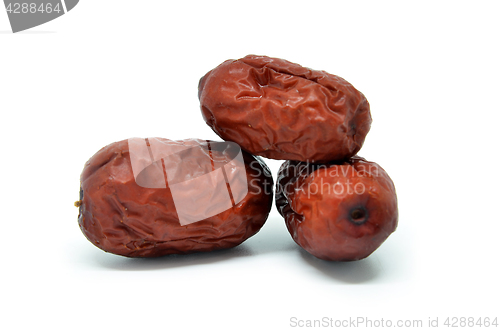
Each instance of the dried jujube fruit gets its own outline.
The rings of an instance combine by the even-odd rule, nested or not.
[[[279,212],[284,217],[287,228],[295,242],[311,254],[323,260],[348,261],[363,259],[368,256],[380,246],[397,227],[398,217],[397,199],[394,184],[386,172],[377,164],[356,156],[346,161],[318,164],[290,161],[284,162],[279,171],[276,192],[276,204]]]
[[[316,162],[345,159],[354,155],[360,150],[371,125],[371,117],[369,104],[365,96],[344,79],[324,71],[313,70],[285,60],[263,56],[250,55],[238,60],[227,60],[201,78],[198,93],[203,117],[206,122],[223,140],[237,142],[242,148],[250,153],[273,159],[278,159]]]
[[[80,200],[75,204],[80,208],[78,222],[82,231],[89,241],[104,251],[129,257],[151,257],[172,254],[180,254],[230,248],[238,245],[259,231],[267,219],[273,200],[273,180],[267,165],[260,159],[240,150],[236,144],[192,139],[176,141],[160,138],[134,138],[110,144],[99,151],[86,163],[81,176]]]

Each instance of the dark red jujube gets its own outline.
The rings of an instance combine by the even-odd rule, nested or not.
[[[310,164],[302,162],[288,161],[284,162],[279,171],[276,192],[276,204],[280,214],[284,217],[288,230],[296,243],[313,255],[321,259],[340,261],[349,261],[362,259],[368,256],[380,246],[397,227],[398,217],[397,199],[394,184],[385,171],[377,164],[356,156],[343,162],[332,162],[321,164]]]
[[[344,79],[323,71],[313,70],[285,60],[263,56],[250,55],[238,60],[228,60],[206,74],[199,82],[199,96],[203,118],[210,127],[224,140],[236,142],[245,150],[252,154],[274,159],[294,160],[314,162],[346,159],[356,154],[362,146],[371,124],[371,117],[369,104],[365,96]]]
[[[236,159],[231,154],[227,145],[207,142],[209,148],[194,150],[185,150],[182,155],[178,154],[169,164],[168,159],[163,159],[148,167],[138,175],[134,173],[131,157],[129,141],[124,140],[109,145],[99,151],[87,162],[81,175],[80,201],[75,204],[80,207],[78,222],[83,233],[94,245],[108,252],[129,257],[152,257],[170,254],[181,254],[230,248],[238,245],[259,231],[267,219],[272,203],[272,193],[273,180],[269,169],[261,159],[242,151],[242,158]],[[182,225],[177,208],[180,200],[188,201],[188,212],[193,212],[201,208],[203,213],[214,213],[210,208],[225,203],[219,193],[232,188],[232,195],[225,193],[226,200],[230,197],[228,209],[208,218]],[[227,166],[224,173],[220,172],[220,177],[225,179],[214,194],[205,195],[206,200],[200,201],[197,196],[202,188],[198,184],[189,186],[190,180],[201,178],[208,173],[214,173],[218,163]],[[154,183],[154,164],[159,165],[162,177],[166,170],[185,181],[181,183],[177,180]],[[150,150],[152,139],[159,145],[165,144],[171,147],[181,147],[185,144],[196,145],[198,140],[171,141],[160,138],[150,138],[147,146]],[[243,166],[246,182],[240,178],[235,180],[235,169]],[[172,186],[184,183],[189,185],[176,190],[175,203]],[[205,176],[206,182],[214,182],[214,178]],[[149,185],[154,188],[143,187]],[[143,184],[137,184],[142,180]]]

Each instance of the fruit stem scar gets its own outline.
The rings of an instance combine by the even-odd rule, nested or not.
[[[366,222],[368,218],[367,215],[366,209],[361,207],[357,207],[353,209],[352,209],[349,216],[349,220],[353,223],[357,225],[360,225]]]

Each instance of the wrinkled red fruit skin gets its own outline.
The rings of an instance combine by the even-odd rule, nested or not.
[[[263,56],[249,55],[239,60],[228,60],[209,72],[200,80],[198,93],[203,117],[207,124],[224,140],[236,142],[245,150],[252,154],[274,159],[306,161],[325,161],[345,159],[355,155],[361,148],[372,123],[369,104],[365,96],[344,79],[322,71],[312,70],[285,60]]]
[[[364,259],[377,249],[397,227],[398,219],[397,199],[394,184],[385,171],[377,164],[356,156],[346,161],[312,165],[301,162],[287,161],[282,164],[278,174],[276,193],[276,204],[280,213],[285,219],[286,225],[295,242],[311,254],[320,259],[338,261],[350,261]],[[354,210],[363,210],[365,217],[353,219],[361,224],[354,223],[351,216]]]
[[[265,223],[272,205],[273,195],[272,191],[273,181],[270,171],[262,160],[243,151],[248,184],[248,193],[243,200],[228,210],[210,218],[184,226],[180,225],[170,190],[145,188],[137,185],[132,171],[127,139],[109,145],[100,150],[87,162],[81,175],[80,205],[78,222],[82,231],[89,241],[106,252],[129,257],[154,257],[171,254],[181,254],[215,250],[235,247],[258,232]],[[225,155],[212,155],[220,161]],[[186,167],[185,163],[179,167]]]

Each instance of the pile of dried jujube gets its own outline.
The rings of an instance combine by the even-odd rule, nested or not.
[[[316,257],[327,260],[347,261],[365,258],[378,248],[397,227],[398,213],[395,187],[388,175],[379,165],[357,156],[371,125],[370,108],[365,96],[344,79],[328,73],[309,69],[281,59],[250,55],[238,60],[228,60],[206,74],[199,82],[198,95],[204,120],[225,142],[217,142],[195,139],[176,141],[160,138],[133,138],[108,145],[95,154],[86,164],[81,177],[80,200],[75,203],[79,208],[79,225],[85,236],[98,247],[108,252],[130,257],[147,257],[215,250],[234,247],[257,233],[267,220],[272,204],[274,183],[269,169],[261,157],[285,160],[279,171],[276,186],[276,205],[296,243]]]

